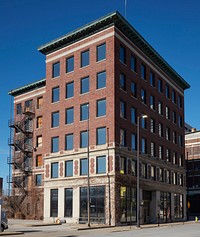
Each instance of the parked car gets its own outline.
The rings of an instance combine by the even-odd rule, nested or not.
[[[8,229],[8,222],[7,218],[6,213],[5,211],[2,211],[1,216],[1,232],[2,232],[6,229]]]

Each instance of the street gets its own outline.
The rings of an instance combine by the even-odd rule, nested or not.
[[[49,226],[32,226],[27,224],[27,221],[23,221],[15,222],[13,219],[10,224],[9,229],[2,233],[0,235],[6,236],[7,235],[14,236],[18,235],[19,236],[33,237],[37,236],[44,237],[79,237],[77,236],[84,237],[93,236],[98,237],[107,236],[112,237],[110,236],[119,237],[130,237],[134,236],[141,237],[155,237],[159,236],[170,237],[200,237],[200,223],[191,222],[183,224],[183,223],[172,224],[162,225],[160,227],[154,226],[148,225],[150,226],[144,226],[143,225],[141,229],[137,229],[134,225],[130,229],[130,226],[117,227],[103,228],[91,229],[77,230],[82,227],[84,228],[87,226],[75,225],[70,225],[66,224]]]

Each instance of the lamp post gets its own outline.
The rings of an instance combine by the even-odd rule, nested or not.
[[[140,227],[140,184],[139,180],[140,178],[139,161],[139,156],[140,140],[139,134],[140,126],[140,118],[147,118],[147,115],[140,115],[142,116],[137,116],[137,227]]]
[[[88,165],[87,169],[88,167],[87,178],[87,201],[88,217],[88,227],[90,227],[90,168],[89,153],[89,104],[87,104],[88,114],[87,130],[88,135],[87,140],[87,153]]]

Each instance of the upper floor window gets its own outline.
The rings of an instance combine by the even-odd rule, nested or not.
[[[172,113],[172,117],[173,123],[176,123],[176,112],[174,110]]]
[[[132,82],[131,83],[131,95],[136,98],[137,96],[137,92],[136,83]]]
[[[25,112],[28,112],[33,110],[33,100],[32,99],[30,100],[25,101]]]
[[[156,127],[155,124],[155,119],[151,118],[150,121],[150,129],[151,133],[155,133],[156,129],[154,128]]]
[[[126,146],[126,130],[122,129],[120,129],[120,145],[125,146]]]
[[[150,108],[154,110],[155,110],[155,97],[154,96],[150,96]]]
[[[88,173],[88,159],[86,158],[82,159],[80,159],[80,175],[87,175]]]
[[[82,78],[81,81],[81,94],[88,93],[89,91],[89,77],[84,77],[86,78]]]
[[[19,115],[17,114],[22,114],[22,104],[20,103],[16,105],[16,114]]]
[[[170,109],[167,105],[166,107],[166,118],[169,119],[170,119]]]
[[[131,107],[131,122],[132,124],[136,124],[137,123],[136,119],[137,121],[137,116],[136,109],[133,107]]]
[[[97,73],[97,89],[105,88],[106,86],[106,71],[101,72]]]
[[[178,123],[179,127],[182,127],[182,125],[183,127],[182,116],[178,115]]]
[[[58,127],[59,125],[59,112],[57,111],[58,112],[53,112],[52,115],[51,127],[53,128],[54,127]]]
[[[131,146],[132,150],[136,150],[136,134],[132,133],[131,136]]]
[[[106,173],[106,156],[100,156],[96,158],[96,173],[99,174]]]
[[[74,147],[74,135],[72,134],[68,134],[66,135],[65,136],[65,150],[72,150]]]
[[[36,174],[36,178],[35,182],[36,180],[35,185],[37,186],[41,186],[42,184],[42,174]]]
[[[181,96],[178,96],[178,107],[181,108],[182,108],[182,100]]]
[[[66,98],[70,98],[74,96],[74,82],[69,82],[71,83],[67,83],[66,86]]]
[[[167,84],[165,90],[166,88],[166,97],[169,98],[170,98],[170,93],[169,86]]]
[[[172,92],[172,102],[176,103],[176,93],[173,89]]]
[[[154,87],[155,87],[155,77],[153,72],[150,72],[150,85]]]
[[[163,124],[161,123],[158,124],[158,130],[160,138],[161,137],[163,137]]]
[[[98,100],[97,103],[97,117],[105,116],[106,114],[106,99],[100,99],[102,100]]]
[[[143,89],[141,89],[141,99],[142,103],[146,104],[146,91]]]
[[[100,61],[106,59],[106,43],[102,44],[98,46],[97,47],[97,61]]]
[[[84,67],[90,64],[89,50],[82,52],[81,53],[81,67]]]
[[[73,176],[73,160],[69,160],[71,161],[65,161],[65,177],[69,177]]]
[[[66,124],[70,124],[74,122],[74,107],[73,107],[66,109],[66,118],[65,122]]]
[[[160,78],[158,81],[158,90],[161,94],[163,91],[162,80]]]
[[[146,80],[146,69],[145,65],[141,64],[141,78]]]
[[[144,129],[148,128],[147,127],[147,122],[146,118],[142,117],[141,118],[141,127]]]
[[[72,56],[68,58],[66,60],[66,73],[74,71],[74,56]]]
[[[51,151],[52,153],[60,151],[59,150],[59,137],[58,136],[56,137],[52,137],[51,142]]]
[[[99,145],[106,144],[106,127],[100,127],[102,128],[97,128],[96,133],[96,144]]]
[[[36,167],[41,167],[43,163],[42,162],[42,155],[36,155]]]
[[[127,158],[125,157],[120,157],[120,174],[126,174],[127,172]]]
[[[52,78],[54,78],[60,76],[60,62],[56,62],[58,63],[54,63],[52,66]]]
[[[43,101],[43,97],[39,97],[38,99],[37,97],[37,109],[41,109],[42,107]]]
[[[38,116],[40,117],[37,117],[37,125],[36,123],[37,128],[42,128],[42,116]]]
[[[121,44],[120,46],[120,61],[125,64],[126,64],[126,51],[125,46],[124,48]]]
[[[58,164],[60,163],[56,162],[53,162],[55,163],[51,163],[51,178],[58,178]]]
[[[126,103],[124,101],[120,101],[120,117],[122,118],[126,118]]]
[[[56,88],[52,88],[52,103],[60,101],[59,100],[60,95],[60,91],[59,87],[54,87]]]
[[[151,156],[154,157],[156,156],[156,146],[154,142],[151,142]]]
[[[81,131],[80,136],[80,148],[84,148],[88,146],[88,131]]]
[[[36,146],[38,147],[42,147],[42,135],[38,135],[40,136],[37,136],[36,141]]]
[[[89,104],[88,103],[86,104],[82,104],[80,108],[80,119],[81,121],[86,120],[90,119],[89,118]]]
[[[131,70],[132,70],[136,72],[137,70],[136,57],[132,55],[131,56]]]
[[[163,113],[163,109],[162,102],[160,101],[158,101],[158,112],[161,116]]]
[[[123,89],[125,92],[126,88],[126,79],[125,75],[121,73],[120,76],[120,89]]]
[[[142,145],[141,149],[142,153],[146,153],[146,147],[147,143],[146,145],[146,139],[144,138],[142,138],[142,142],[141,145]]]

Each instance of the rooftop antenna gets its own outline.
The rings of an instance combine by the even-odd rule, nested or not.
[[[125,20],[126,18],[126,10],[127,4],[127,0],[125,0]]]

